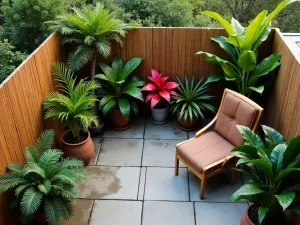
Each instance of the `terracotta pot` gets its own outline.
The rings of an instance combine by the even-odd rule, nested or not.
[[[93,158],[94,154],[94,144],[90,136],[90,134],[88,131],[88,136],[85,140],[80,143],[75,144],[67,143],[64,139],[64,137],[71,131],[69,130],[68,130],[64,132],[61,138],[62,144],[62,148],[66,157],[73,157],[79,159],[83,161],[85,165],[88,165],[90,160]]]
[[[186,122],[183,117],[180,120],[179,117],[180,113],[178,112],[175,114],[177,115],[177,119],[178,127],[183,130],[186,131],[191,131],[196,129],[197,127],[197,122],[200,120],[198,119],[194,116],[193,115],[192,122],[188,116]]]
[[[241,219],[240,225],[256,225],[250,220],[249,215],[249,209],[254,205],[250,205],[245,211]],[[284,224],[280,223],[280,224],[285,225],[289,224],[287,222],[285,219],[286,222],[282,223]],[[273,222],[276,221],[277,221],[275,217],[275,220],[272,222],[270,222],[270,224],[274,224]],[[283,216],[284,217],[285,217],[284,213]],[[281,221],[280,218],[279,221]]]
[[[109,117],[113,125],[113,129],[116,130],[120,131],[128,129],[131,125],[131,117],[129,114],[129,118],[126,119],[122,114],[120,110],[113,110],[109,115]]]

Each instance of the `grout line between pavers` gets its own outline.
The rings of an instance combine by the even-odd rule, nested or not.
[[[146,165],[138,166],[129,166],[125,165],[127,166],[122,165],[122,166],[106,165],[89,165],[85,167],[112,167],[121,168],[119,167],[128,168],[139,168],[143,167],[156,168],[166,168],[173,169],[176,167],[168,166],[170,167],[166,166],[146,166],[148,165],[144,166]],[[180,166],[178,167],[181,168],[186,168],[188,167]]]
[[[90,224],[92,215],[94,208],[95,200],[93,200],[91,211],[89,216],[88,225]]]
[[[100,146],[99,151],[96,158],[95,165],[96,167],[97,165],[97,163],[99,159],[102,147],[103,146],[104,138],[102,138]]]
[[[191,191],[190,184],[189,171],[187,167],[187,175],[188,185],[188,189],[189,201],[191,201]]]
[[[140,189],[140,185],[142,173],[142,167],[138,167],[140,168],[139,180],[138,185],[137,197],[137,201],[138,200]]]
[[[196,208],[195,203],[194,201],[193,203],[194,217],[194,219],[195,225],[197,225],[196,212],[195,206]]]
[[[145,172],[145,178],[144,187],[144,191],[142,200],[144,201],[145,200],[146,186],[147,178],[147,174],[148,170],[147,172],[148,168],[146,166],[145,169],[146,167]]]

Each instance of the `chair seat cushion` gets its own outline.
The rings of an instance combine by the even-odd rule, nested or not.
[[[186,142],[178,147],[178,155],[190,165],[200,173],[202,174],[203,168],[219,160],[224,158],[229,155],[234,147],[231,143],[226,140],[216,132],[212,131],[213,132],[208,132],[199,137]]]

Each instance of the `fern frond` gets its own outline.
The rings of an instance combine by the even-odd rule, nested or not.
[[[59,203],[61,207],[62,217],[65,220],[70,220],[72,218],[74,209],[72,203],[69,199],[63,198],[56,198]]]
[[[47,176],[49,176],[54,170],[56,164],[59,161],[63,154],[63,152],[59,150],[52,149],[47,151],[42,154],[38,163],[38,166],[44,170]]]
[[[37,211],[41,204],[42,200],[43,194],[35,188],[33,187],[26,189],[20,204],[21,212],[26,215],[32,215]]]
[[[58,225],[60,220],[62,216],[61,204],[60,203],[57,199],[58,198],[45,198],[44,203],[44,209],[46,218],[49,225]]]
[[[54,130],[47,130],[41,134],[36,143],[36,148],[40,153],[41,154],[45,151],[50,149],[52,144],[54,140],[55,134]]]

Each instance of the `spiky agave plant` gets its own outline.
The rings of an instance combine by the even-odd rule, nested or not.
[[[31,222],[34,216],[44,211],[47,222],[51,225],[58,225],[61,219],[69,220],[73,214],[73,208],[71,200],[76,199],[78,195],[76,188],[76,183],[87,176],[84,170],[83,162],[77,159],[69,158],[62,159],[63,152],[57,149],[51,149],[55,134],[53,130],[46,130],[36,142],[35,147],[29,145],[26,149],[26,164],[17,163],[8,165],[9,172],[0,176],[0,194],[13,188],[15,197],[11,207],[20,207],[21,211],[21,220],[23,224],[27,224]]]
[[[179,120],[183,117],[185,122],[189,118],[191,122],[195,116],[197,119],[200,117],[204,118],[203,112],[207,110],[215,113],[215,108],[209,102],[214,96],[209,95],[207,92],[209,89],[209,84],[217,81],[222,78],[218,75],[211,75],[204,83],[204,76],[195,85],[194,78],[194,74],[190,82],[185,74],[184,82],[183,83],[176,74],[176,81],[180,84],[177,89],[178,96],[172,96],[171,106],[170,110],[173,114],[179,112]]]
[[[48,98],[43,102],[43,107],[45,111],[45,119],[53,118],[59,118],[64,126],[69,129],[73,135],[74,140],[80,140],[80,132],[82,131],[87,132],[89,127],[94,124],[98,127],[98,122],[97,118],[92,109],[95,101],[97,100],[95,96],[91,93],[91,91],[100,87],[100,85],[94,81],[86,81],[85,79],[81,79],[76,85],[76,80],[72,71],[62,63],[56,62],[53,67],[53,72],[55,79],[59,82],[62,93],[57,92],[53,92],[49,94]]]

